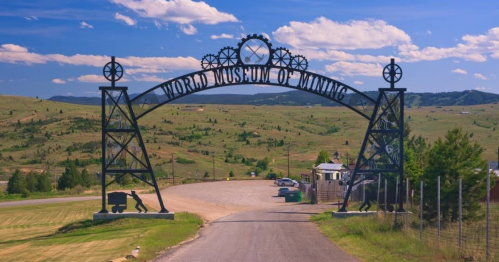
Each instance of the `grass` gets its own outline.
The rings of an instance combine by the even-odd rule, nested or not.
[[[184,105],[165,105],[139,120],[139,125],[143,127],[141,132],[154,169],[171,176],[171,155],[175,152],[175,158],[196,161],[192,164],[175,162],[175,173],[179,182],[183,179],[201,177],[207,171],[212,178],[212,155],[202,153],[215,151],[215,171],[218,178],[227,178],[231,169],[237,178],[243,178],[250,167],[236,160],[235,156],[258,160],[268,156],[271,160],[270,167],[276,173],[287,174],[287,144],[290,144],[290,173],[296,175],[310,172],[310,168],[320,150],[325,149],[331,154],[338,150],[345,163],[347,152],[350,158],[355,157],[360,148],[368,122],[349,109],[341,107],[258,106],[204,105],[204,112],[183,111]],[[77,148],[68,153],[67,148],[76,144],[81,145],[93,141],[100,141],[99,122],[100,107],[68,104],[24,97],[0,96],[0,180],[6,180],[17,167],[25,171],[41,171],[49,168],[53,174],[59,176],[63,171],[63,167],[56,164],[67,159],[96,159],[100,158],[100,148],[90,151]],[[465,131],[473,134],[471,140],[479,143],[485,150],[483,155],[485,159],[492,161],[497,159],[495,142],[499,139],[499,130],[494,130],[499,120],[499,107],[492,105],[408,108],[405,112],[414,135],[421,135],[430,142],[444,136],[449,129],[460,126]],[[91,175],[100,170],[100,165],[93,164],[86,167]],[[244,130],[248,135],[249,144],[239,139]],[[194,135],[200,139],[180,140],[185,136]],[[272,145],[271,141],[284,141],[285,146]],[[29,128],[32,120],[36,123],[43,121],[35,128]],[[85,122],[91,127],[82,129],[77,126]],[[460,115],[460,111],[470,111],[471,115]],[[93,121],[73,121],[77,118],[89,119]],[[492,128],[473,125],[474,121]],[[336,132],[329,132],[334,125]],[[50,138],[44,139],[48,131]],[[21,127],[16,126],[19,120]]]
[[[348,253],[365,261],[384,261],[388,262],[411,261],[464,261],[460,257],[458,253],[428,245],[423,242],[419,241],[419,236],[409,234],[401,229],[393,228],[389,223],[380,223],[376,217],[355,217],[340,219],[331,217],[331,212],[326,212],[311,217],[311,220],[317,223],[320,229],[329,239]]]
[[[175,221],[160,219],[122,219],[110,221],[94,221],[90,220],[94,211],[99,210],[99,201],[84,201],[71,203],[41,205],[0,208],[0,234],[2,238],[0,242],[0,257],[6,261],[107,261],[126,256],[137,246],[141,246],[139,260],[150,260],[167,247],[175,245],[195,235],[203,221],[196,215],[185,213],[175,213]]]

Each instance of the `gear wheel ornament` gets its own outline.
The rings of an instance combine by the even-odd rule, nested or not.
[[[290,65],[291,68],[299,70],[306,70],[308,67],[308,62],[306,58],[304,56],[300,55],[297,55],[292,57]]]
[[[261,35],[252,34],[254,35],[249,35],[245,38],[241,39],[241,41],[238,45],[240,61],[240,64],[249,65],[270,65],[270,56],[272,51],[271,47],[272,45],[267,38],[266,38]]]
[[[209,55],[206,55],[202,58],[201,63],[202,68],[206,70],[209,69],[215,68],[219,66],[218,57],[212,54],[207,54]]]
[[[395,64],[395,61],[392,57],[390,64],[386,65],[383,70],[383,77],[386,82],[390,83],[390,88],[395,88],[395,83],[399,82],[401,80],[403,73],[401,68],[399,65]]]
[[[288,49],[280,47],[276,49],[275,49],[273,53],[272,60],[272,64],[276,66],[284,67],[288,67],[291,63],[292,56]]]
[[[232,66],[237,64],[239,55],[238,54],[237,50],[231,47],[225,47],[220,50],[218,54],[218,62],[220,66]]]
[[[119,63],[115,62],[114,63],[114,58],[113,56],[113,61],[106,64],[103,69],[103,74],[108,81],[117,81],[121,79],[123,75],[124,71],[122,66]],[[115,78],[113,80],[113,74]]]

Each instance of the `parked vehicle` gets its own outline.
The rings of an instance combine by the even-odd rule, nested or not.
[[[267,177],[269,180],[272,179],[276,180],[275,179],[277,178],[277,174],[273,173],[269,174],[268,173]]]
[[[294,186],[297,182],[293,180],[292,180],[289,178],[283,178],[279,180],[277,184],[279,186]]]
[[[276,196],[280,197],[284,197],[286,193],[290,191],[289,189],[290,188],[282,187],[278,189],[278,195]]]

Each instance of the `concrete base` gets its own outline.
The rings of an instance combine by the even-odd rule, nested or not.
[[[333,211],[332,213],[332,217],[336,218],[340,218],[357,217],[364,217],[376,215],[377,213],[376,211],[372,211],[364,212],[355,211],[341,212]]]
[[[100,213],[96,212],[93,216],[93,220],[107,220],[121,218],[157,218],[174,220],[174,212],[166,213],[133,213],[129,212],[119,213]]]

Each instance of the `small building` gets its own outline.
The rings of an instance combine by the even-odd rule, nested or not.
[[[468,115],[471,113],[467,111],[461,111],[460,114],[463,115]]]
[[[346,168],[343,167],[343,164],[322,163],[317,166],[316,167],[316,168],[318,176],[317,180],[340,180],[341,178],[341,173],[346,171]]]

